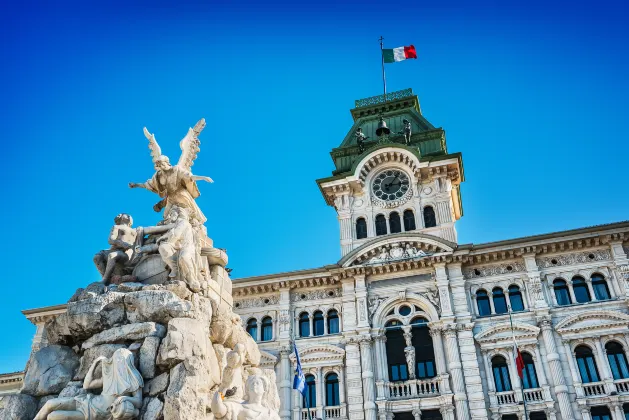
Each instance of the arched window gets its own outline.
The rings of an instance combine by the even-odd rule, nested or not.
[[[314,313],[313,322],[313,328],[314,336],[320,336],[324,334],[324,319],[322,311],[317,311]]]
[[[503,314],[508,312],[505,294],[501,288],[497,287],[492,290],[494,308],[496,314]]]
[[[299,331],[300,337],[306,337],[310,336],[310,325],[309,314],[305,312],[304,312],[300,314],[299,319]]]
[[[401,232],[401,223],[399,214],[397,212],[393,212],[389,214],[389,219],[390,233],[397,233]]]
[[[367,238],[367,227],[366,220],[363,218],[358,218],[356,221],[356,238],[359,239]]]
[[[584,279],[579,276],[575,276],[572,280],[573,293],[577,302],[580,303],[591,302],[591,297],[587,285]]]
[[[384,215],[380,214],[378,215],[377,215],[375,220],[376,234],[378,236],[387,234],[387,224]]]
[[[592,420],[611,420],[611,414],[608,407],[606,406],[595,406],[597,407],[592,407],[590,412]]]
[[[512,391],[512,386],[510,380],[508,367],[505,358],[501,356],[495,356],[491,361],[495,384],[496,392]]]
[[[425,318],[418,317],[418,318],[413,319],[412,338],[412,344],[415,349],[416,374],[416,378],[419,379],[431,378],[436,376],[435,359],[433,344]]]
[[[250,334],[254,341],[257,341],[257,328],[258,330],[257,323],[257,319],[253,318],[252,318],[247,321],[247,324],[246,331]]]
[[[404,228],[405,231],[411,231],[416,229],[415,217],[413,211],[409,209],[410,210],[405,210],[403,214]]]
[[[314,375],[309,374],[305,376],[306,384],[305,396],[303,400],[303,408],[310,407],[316,407],[317,402],[316,399],[316,384]]]
[[[515,285],[511,285],[508,290],[509,292],[509,298],[511,306],[511,310],[515,312],[522,311],[524,310],[523,298],[519,286]]]
[[[524,364],[523,375],[522,382],[525,389],[535,388],[539,388],[539,385],[536,373],[535,365],[532,356],[528,353],[524,352],[526,353],[522,353],[522,357]]]
[[[595,296],[597,300],[607,300],[611,298],[609,289],[607,283],[602,275],[596,273],[591,276],[592,284],[594,291]]]
[[[326,387],[326,406],[340,406],[339,389],[339,381],[338,377],[336,373],[329,373],[326,377],[325,381]]]
[[[618,343],[614,341],[607,343],[605,347],[609,363],[614,379],[616,380],[629,378],[629,371],[627,359],[624,351],[622,346]]]
[[[273,338],[273,325],[272,318],[268,316],[262,319],[262,334],[261,341],[271,341]]]
[[[595,360],[591,350],[589,347],[581,345],[575,349],[575,355],[581,378],[583,383],[597,382],[600,380]]]
[[[335,334],[340,332],[339,323],[339,318],[337,310],[333,309],[329,311],[328,312],[327,319],[328,329],[328,333],[331,334]]]
[[[558,279],[553,282],[553,286],[556,299],[558,305],[568,305],[572,304],[571,296],[570,296],[567,284],[565,280],[561,279]]]
[[[488,295],[486,291],[481,289],[476,292],[476,298],[479,316],[487,316],[491,315],[491,309]]]
[[[427,206],[423,208],[424,223],[424,227],[428,228],[437,226],[436,218],[434,210],[432,206]]]
[[[390,320],[385,326],[387,339],[385,344],[386,348],[387,363],[388,367],[390,381],[405,381],[409,379],[407,364],[405,354],[403,349],[407,346],[401,328],[402,323],[397,320]]]

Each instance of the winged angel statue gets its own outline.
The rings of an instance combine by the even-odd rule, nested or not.
[[[194,127],[189,129],[185,137],[181,140],[180,145],[182,153],[176,166],[172,166],[167,156],[163,155],[154,135],[144,128],[144,133],[149,142],[149,147],[156,172],[152,177],[144,183],[129,183],[129,188],[144,188],[159,195],[163,199],[152,207],[157,213],[164,209],[164,214],[168,215],[172,206],[178,206],[189,210],[191,218],[195,218],[202,224],[207,220],[194,200],[200,195],[196,182],[201,180],[212,183],[212,179],[205,176],[196,176],[191,173],[191,168],[200,150],[198,136],[205,126],[205,119],[201,119]]]

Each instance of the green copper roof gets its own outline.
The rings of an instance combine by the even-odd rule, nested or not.
[[[406,146],[403,134],[403,119],[410,121],[412,129],[412,135],[409,147],[417,151],[417,155],[421,157],[443,155],[447,154],[444,129],[436,128],[422,116],[417,96],[412,93],[412,88],[386,94],[386,101],[383,95],[357,100],[356,107],[350,111],[355,122],[343,139],[338,147],[332,150],[331,155],[335,165],[334,175],[349,171],[362,154],[358,146],[355,134],[357,129],[361,127],[363,134],[368,137],[365,142],[365,152],[368,152],[379,144]],[[384,120],[391,132],[387,139],[378,138],[376,132],[381,116]]]

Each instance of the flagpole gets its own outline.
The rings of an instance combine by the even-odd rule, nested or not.
[[[521,384],[521,388],[522,398],[524,410],[524,416],[523,420],[528,420],[528,415],[524,390],[524,384],[522,378],[519,377]],[[519,354],[519,349],[517,346],[517,342],[515,339],[514,329],[513,324],[512,314],[510,305],[507,305],[510,322],[511,331],[512,333],[512,337],[516,346],[516,349]],[[517,357],[517,355],[514,356]]]
[[[385,66],[383,52],[383,42],[384,38],[382,36],[379,38],[381,50],[381,56],[382,76],[383,81],[384,101],[387,102],[386,85]]]

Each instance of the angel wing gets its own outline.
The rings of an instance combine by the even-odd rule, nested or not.
[[[177,164],[177,166],[191,173],[191,168],[200,150],[200,142],[198,138],[200,133],[206,125],[205,119],[201,118],[194,127],[189,129],[187,135],[180,141],[180,146],[182,153]]]
[[[155,164],[157,159],[161,156],[161,149],[160,147],[156,141],[154,134],[149,133],[149,132],[145,126],[143,130],[144,134],[149,141],[149,148],[151,152],[151,155],[153,163]]]

